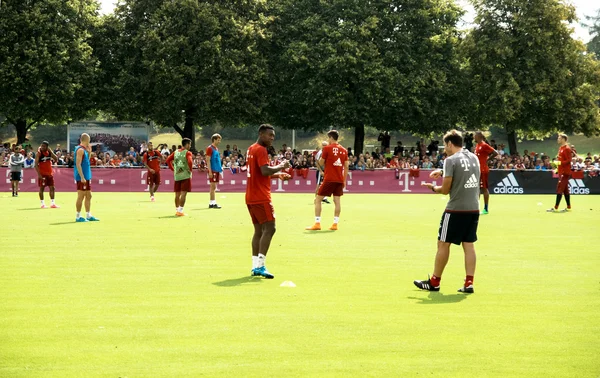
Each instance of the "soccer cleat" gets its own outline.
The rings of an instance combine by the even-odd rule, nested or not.
[[[176,212],[175,216],[176,215],[178,217],[182,217],[186,216],[186,214],[182,212]]]
[[[463,293],[474,293],[473,283],[469,283],[469,285],[464,286],[458,289],[457,291]]]
[[[314,225],[310,227],[306,227],[305,230],[310,230],[312,231],[321,230],[321,228],[320,223],[315,223]]]
[[[259,272],[259,268],[253,268],[251,271],[251,276],[260,276],[261,274]]]
[[[93,216],[89,216],[91,217],[87,217],[87,221],[99,221],[99,219]]]
[[[551,209],[546,210],[547,212],[552,213],[558,213],[559,211],[560,210],[553,208],[549,208]]]
[[[211,204],[210,203],[209,208],[217,209],[221,209],[222,207],[217,204]]]
[[[419,280],[415,280],[413,284],[422,290],[435,291],[439,291],[441,287],[437,286],[433,286],[430,281],[430,277],[426,280],[421,281]]]
[[[45,205],[41,205],[40,209],[41,208],[42,209],[46,209],[49,207]]]
[[[77,219],[76,217],[76,222],[80,223],[81,222],[88,222],[88,220],[86,218],[82,217],[78,217]]]
[[[322,201],[323,203],[330,204],[330,201],[326,198],[325,197]]]
[[[333,231],[338,230],[338,225],[339,224],[335,223],[328,229]]]
[[[263,267],[256,268],[253,270],[256,274],[255,275],[261,276],[267,279],[273,279],[274,277],[267,269],[265,266],[261,266]]]
[[[61,207],[55,204],[53,204],[49,207],[54,208],[59,208]]]
[[[488,210],[484,210],[486,209],[482,210],[480,214],[483,215],[487,215],[489,214]]]
[[[150,200],[151,202],[155,202],[155,197],[153,196],[151,196]]]
[[[558,212],[563,213],[571,212],[571,209],[566,208],[564,209],[563,209]]]

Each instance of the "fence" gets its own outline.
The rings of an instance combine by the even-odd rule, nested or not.
[[[430,190],[420,185],[424,182],[431,182],[429,175],[430,171],[415,171],[385,169],[373,171],[350,171],[346,188],[349,193],[416,193],[433,194]],[[506,171],[492,170],[489,177],[490,193],[495,194],[551,194],[556,192],[557,176],[548,171]],[[147,190],[147,169],[125,168],[93,168],[92,190],[98,192],[142,192]],[[316,190],[315,171],[311,171],[307,178],[296,177],[288,181],[272,180],[272,192],[312,193]],[[572,194],[600,194],[600,177],[595,177],[583,172],[575,172],[570,182]],[[244,192],[246,184],[245,173],[234,174],[226,170],[219,184],[220,190],[226,192]],[[57,191],[76,191],[72,168],[56,168],[54,174]],[[20,190],[26,192],[38,192],[37,172],[33,169],[24,169]],[[209,183],[205,173],[194,171],[192,180],[193,192],[204,192],[209,190]],[[161,191],[171,190],[173,183],[173,173],[169,170],[164,168],[161,172],[163,186]],[[0,168],[0,175],[5,178],[5,190],[9,189],[10,173],[8,168]],[[441,185],[441,179],[437,179],[437,185]]]

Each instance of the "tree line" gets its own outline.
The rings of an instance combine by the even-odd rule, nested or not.
[[[0,115],[17,129],[18,143],[23,142],[28,130],[40,122],[60,123],[83,119],[101,110],[121,119],[153,121],[193,140],[196,125],[246,126],[266,122],[285,128],[322,131],[331,127],[355,129],[355,152],[362,152],[365,126],[428,135],[452,128],[485,129],[496,125],[508,132],[510,152],[516,152],[517,138],[546,136],[559,131],[589,135],[600,135],[600,69],[598,43],[600,36],[600,15],[589,17],[592,38],[589,47],[571,37],[570,23],[577,21],[574,7],[559,0],[472,0],[476,13],[475,23],[466,30],[460,27],[464,10],[451,0],[122,0],[112,14],[100,17],[96,0],[3,0],[0,4]]]

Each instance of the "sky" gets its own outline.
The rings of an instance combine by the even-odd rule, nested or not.
[[[595,15],[600,7],[600,2],[597,0],[570,0],[575,6],[577,10],[577,14],[580,20],[585,20],[584,16]],[[573,25],[574,29],[574,37],[582,40],[587,43],[591,37],[585,28],[578,24],[575,25]],[[106,14],[111,13],[115,6],[117,0],[99,0],[101,4],[101,13]],[[474,15],[472,9],[468,4],[468,0],[457,0],[468,12],[465,18],[465,23],[470,23],[473,19]]]

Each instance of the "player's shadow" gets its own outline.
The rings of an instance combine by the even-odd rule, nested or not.
[[[239,278],[220,281],[212,283],[213,285],[223,287],[229,287],[240,286],[244,284],[255,284],[263,282],[262,278],[255,276],[244,276]]]
[[[332,233],[337,232],[333,230],[324,229],[326,230],[304,230],[304,234],[310,235],[311,234],[315,234]]]
[[[214,209],[208,208],[195,208],[190,210],[195,211],[205,211],[212,210]]]
[[[458,303],[468,298],[469,294],[454,294],[446,295],[442,293],[438,292],[430,292],[427,297],[407,297],[410,299],[418,300],[417,304],[441,304]]]
[[[41,208],[40,207],[36,207],[34,208],[24,208],[18,209],[16,210],[23,211],[39,210],[41,210]]]
[[[50,223],[50,225],[55,226],[65,225],[74,224],[77,222],[73,221],[69,221],[67,222],[62,222]]]
[[[172,219],[181,218],[183,217],[179,217],[175,215],[167,215],[163,216],[159,216],[155,218],[162,219]]]

